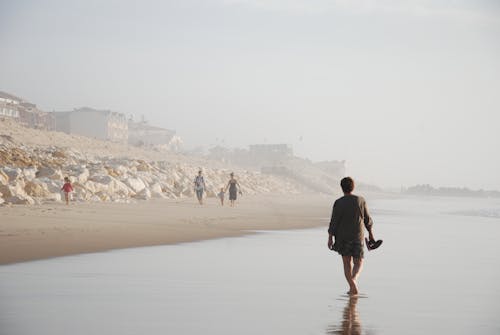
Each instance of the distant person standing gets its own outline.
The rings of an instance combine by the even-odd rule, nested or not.
[[[368,244],[368,249],[373,249],[379,246],[383,242],[379,241],[375,242],[372,232],[373,223],[368,211],[366,203],[363,197],[352,194],[354,187],[354,182],[352,178],[346,177],[341,180],[341,186],[344,196],[336,200],[333,206],[332,215],[328,231],[329,235],[328,240],[328,248],[338,252],[342,257],[345,276],[350,288],[348,294],[353,295],[358,294],[357,280],[362,269],[364,252],[364,226],[368,230],[370,241]],[[332,239],[335,238],[335,243]]]
[[[203,203],[203,194],[206,187],[205,183],[204,178],[202,175],[202,170],[199,170],[197,175],[194,181],[194,187],[196,194],[198,200],[200,205],[204,204]]]
[[[237,196],[238,192],[240,195],[242,194],[240,185],[234,177],[234,173],[232,171],[230,174],[230,179],[226,187],[226,190],[229,189],[229,194],[230,206],[234,208],[235,201],[237,200]]]
[[[70,192],[74,191],[71,183],[69,177],[65,177],[64,180],[64,184],[61,189],[64,193],[65,197],[66,205],[69,205]]]

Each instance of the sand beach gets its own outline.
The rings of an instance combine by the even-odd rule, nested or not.
[[[27,206],[4,206],[0,208],[0,264],[19,262],[67,255],[133,247],[169,244],[242,235],[258,230],[272,230],[308,228],[327,225],[331,202],[329,196],[313,195],[269,195],[243,196],[235,207],[221,206],[216,198],[208,198],[203,206],[198,205],[195,198],[185,198],[177,200],[165,199],[155,199],[130,203],[71,203],[69,207],[62,203]]]

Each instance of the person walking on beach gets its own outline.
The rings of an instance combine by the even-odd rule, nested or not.
[[[226,191],[229,187],[229,194],[230,206],[234,208],[235,201],[237,200],[237,196],[238,192],[240,195],[242,194],[240,185],[234,177],[234,173],[232,171],[230,174],[230,179],[226,187]]]
[[[220,191],[217,195],[220,200],[221,204],[221,206],[224,206],[224,202],[225,194],[224,188],[223,186],[220,190]]]
[[[363,197],[352,194],[354,187],[354,179],[347,177],[341,180],[341,186],[344,196],[336,200],[333,206],[331,220],[329,226],[328,248],[338,252],[342,257],[345,277],[350,287],[348,294],[353,295],[358,293],[357,280],[360,274],[363,263],[364,231],[363,226],[366,228],[369,234],[370,243],[375,241],[372,231],[373,222],[368,212],[367,206]],[[372,246],[369,243],[368,247]]]
[[[64,193],[65,197],[66,205],[69,205],[70,192],[74,191],[71,183],[69,177],[65,177],[64,180],[64,184],[61,189]]]
[[[204,190],[206,187],[204,179],[202,175],[202,170],[199,170],[197,175],[194,181],[194,186],[196,194],[198,200],[200,205],[204,204],[203,203],[203,196]]]

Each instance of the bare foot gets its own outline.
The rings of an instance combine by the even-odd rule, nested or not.
[[[358,290],[357,286],[352,286],[348,292],[346,293],[349,295],[357,295],[359,293]]]

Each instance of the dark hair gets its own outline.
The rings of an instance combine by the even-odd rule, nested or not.
[[[351,193],[354,189],[354,180],[350,177],[346,177],[342,179],[340,183],[342,189],[344,193]]]

